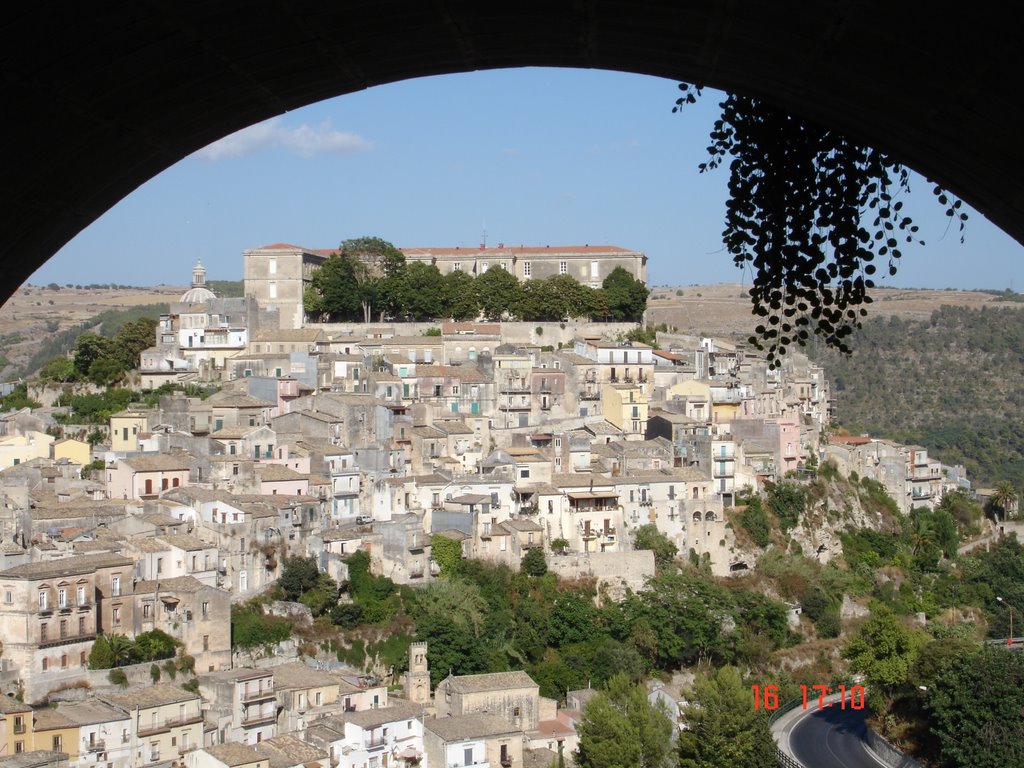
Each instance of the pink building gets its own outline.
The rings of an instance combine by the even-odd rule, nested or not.
[[[149,454],[118,459],[114,465],[106,469],[107,481],[107,497],[114,499],[140,499],[155,498],[162,492],[188,484],[189,480],[191,459],[187,456],[156,454]]]

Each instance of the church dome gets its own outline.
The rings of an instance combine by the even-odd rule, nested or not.
[[[190,289],[185,292],[180,299],[180,303],[193,304],[202,304],[216,298],[216,295],[206,287],[205,268],[201,265],[201,261],[197,260],[196,265],[193,270],[193,277]]]

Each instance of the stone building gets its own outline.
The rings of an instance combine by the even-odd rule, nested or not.
[[[456,676],[450,675],[439,683],[435,692],[435,707],[439,718],[457,717],[476,713],[497,716],[518,731],[535,730],[540,718],[539,685],[524,671],[508,672]]]
[[[500,244],[496,247],[463,248],[455,247],[401,249],[408,262],[418,261],[436,265],[443,275],[460,270],[477,277],[493,267],[501,267],[521,281],[568,274],[584,285],[597,288],[616,267],[622,267],[634,277],[646,282],[647,258],[645,254],[616,246],[585,245],[581,246],[507,246]],[[261,308],[278,311],[281,329],[300,329],[304,322],[303,295],[315,272],[335,250],[331,249],[309,249],[285,243],[277,243],[243,251],[244,292],[246,296],[255,298]]]
[[[82,679],[86,672],[86,661],[97,633],[118,631],[125,610],[122,605],[133,563],[130,559],[116,555],[99,554],[74,556],[19,565],[0,573],[0,636],[3,640],[3,655],[19,673],[16,682],[24,688],[24,699],[30,702],[40,699],[51,689]]]

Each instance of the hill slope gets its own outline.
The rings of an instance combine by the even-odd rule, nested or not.
[[[1011,309],[969,309],[945,306],[935,311],[929,320],[907,320],[896,317],[870,319],[853,339],[854,354],[848,358],[828,350],[811,350],[812,357],[825,366],[837,399],[837,421],[849,430],[926,446],[945,463],[964,463],[975,482],[985,485],[1006,479],[1021,487],[1024,483],[1024,313]]]

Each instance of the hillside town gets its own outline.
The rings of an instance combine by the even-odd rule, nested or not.
[[[365,552],[373,574],[416,589],[440,577],[432,537],[461,541],[462,556],[517,568],[531,551],[543,551],[548,569],[565,578],[593,578],[604,600],[639,590],[656,573],[653,553],[633,546],[637,529],[653,524],[686,557],[723,579],[752,569],[758,553],[738,537],[726,514],[745,496],[831,460],[841,472],[878,481],[904,514],[970,485],[963,468],[942,465],[922,446],[830,434],[832,398],[825,370],[796,352],[775,369],[750,345],[671,330],[657,334],[657,347],[626,339],[632,323],[547,322],[309,323],[302,306],[306,286],[329,252],[276,243],[243,253],[244,298],[220,298],[207,287],[205,269],[196,263],[190,287],[157,322],[156,337],[137,362],[138,390],[163,392],[154,406],[135,403],[111,415],[97,442],[60,420],[59,386],[30,383],[29,396],[45,405],[0,414],[0,754],[12,768],[53,765],[88,768],[383,768],[387,766],[549,766],[560,757],[570,763],[583,707],[594,690],[569,691],[564,702],[546,698],[526,671],[448,676],[432,687],[425,644],[411,643],[404,673],[361,669],[281,643],[255,654],[232,647],[231,608],[266,592],[278,581],[287,558],[308,557],[339,585],[349,580],[349,557]],[[646,281],[646,256],[612,246],[499,247],[408,250],[406,258],[479,275],[498,265],[522,281],[561,274],[595,287],[617,266]],[[176,674],[199,681],[187,686],[149,662],[117,666],[123,679],[90,665],[95,643],[151,636],[157,629],[178,643]],[[824,561],[841,553],[837,540],[801,540],[805,554]],[[304,619],[305,605],[278,601],[271,609]],[[679,698],[653,689],[677,717]]]

